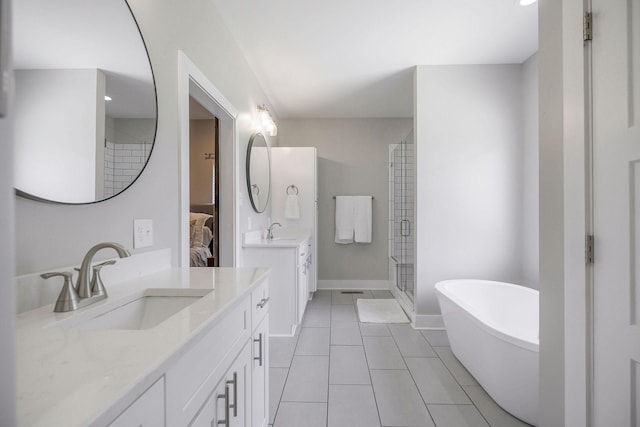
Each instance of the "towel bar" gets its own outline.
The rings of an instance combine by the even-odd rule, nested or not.
[[[372,201],[374,199],[376,198],[373,196],[371,196]],[[337,196],[333,196],[334,201],[335,200]]]

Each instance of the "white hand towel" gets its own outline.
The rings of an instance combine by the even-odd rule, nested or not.
[[[336,230],[335,237],[335,242],[341,244],[346,244],[353,243],[354,229],[354,201],[353,197],[347,196],[336,196],[336,202],[335,225]]]
[[[298,198],[297,194],[290,194],[286,196],[285,205],[285,212],[284,216],[288,219],[300,219],[300,207]]]
[[[372,196],[354,196],[354,228],[355,242],[360,243],[371,243],[372,239]]]

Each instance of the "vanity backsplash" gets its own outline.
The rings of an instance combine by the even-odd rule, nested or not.
[[[117,287],[119,283],[135,278],[171,268],[171,249],[167,248],[132,255],[126,258],[113,257],[116,263],[103,269],[101,273],[104,282],[109,284],[109,288]],[[62,280],[45,280],[39,276],[45,271],[15,277],[17,313],[18,314],[52,304],[56,301],[62,286]],[[80,266],[80,259],[78,265],[48,269],[47,271],[66,271],[73,272],[74,283],[78,273],[74,268]]]

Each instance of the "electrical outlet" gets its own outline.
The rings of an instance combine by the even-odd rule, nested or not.
[[[153,221],[150,219],[138,219],[134,221],[134,248],[139,248],[148,247],[153,245]]]

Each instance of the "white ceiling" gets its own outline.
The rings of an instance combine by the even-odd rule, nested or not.
[[[519,6],[515,0],[272,0],[213,0],[268,96],[268,104],[279,118],[394,117],[413,117],[413,66],[430,64],[492,64],[521,63],[537,51],[538,29],[537,4],[525,7]]]

